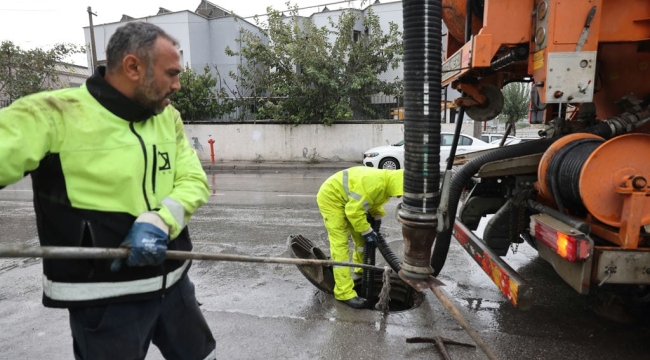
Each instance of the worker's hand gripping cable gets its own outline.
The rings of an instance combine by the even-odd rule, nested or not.
[[[111,266],[111,270],[115,272],[120,271],[125,261],[128,266],[143,266],[160,264],[166,258],[167,245],[169,238],[168,234],[169,230],[168,226],[162,220],[159,215],[154,212],[143,212],[135,221],[127,236],[120,246],[129,249],[129,256],[125,259],[120,258],[114,260]]]
[[[372,228],[375,233],[379,234],[382,222],[381,217],[375,217],[371,223],[372,224]]]
[[[364,240],[366,245],[369,245],[376,246],[378,239],[377,233],[371,230],[369,230],[369,232],[362,234]]]
[[[368,212],[366,212],[366,219],[371,226],[372,231],[373,231],[377,234],[379,234],[382,222],[382,216],[378,215],[373,216]]]

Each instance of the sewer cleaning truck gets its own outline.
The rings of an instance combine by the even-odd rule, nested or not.
[[[464,247],[513,305],[524,310],[532,305],[534,278],[529,282],[510,267],[503,257],[523,242],[528,242],[563,280],[580,294],[598,293],[603,301],[595,310],[621,320],[630,305],[646,305],[650,300],[650,118],[650,1],[640,0],[442,0],[442,18],[448,29],[441,71],[441,84],[463,92],[455,102],[472,119],[479,121],[494,119],[502,111],[504,99],[501,89],[511,82],[525,82],[531,89],[531,122],[543,126],[539,133],[542,139],[454,158],[455,164],[463,164],[443,189],[437,232],[430,263],[435,275],[442,272],[452,236]]]

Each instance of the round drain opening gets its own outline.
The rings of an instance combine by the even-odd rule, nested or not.
[[[416,291],[397,276],[393,274],[390,279],[391,290],[389,294],[390,299],[388,304],[389,312],[397,312],[410,310],[419,307],[423,301],[424,295]],[[335,284],[332,267],[307,265],[297,265],[300,272],[315,286],[322,291],[328,294],[333,294]],[[307,259],[328,260],[329,258],[317,247],[309,240],[301,235],[290,235],[287,240],[288,249],[291,257],[303,259]],[[383,272],[376,271],[374,275],[372,296],[368,299],[372,309],[375,309],[383,283]],[[354,282],[354,288],[358,295],[362,297],[362,280],[357,278]]]
[[[418,292],[398,277],[394,276],[391,276],[390,281],[391,288],[389,294],[390,299],[388,304],[389,312],[398,312],[410,310],[419,307],[423,300],[424,296],[422,293]],[[372,296],[368,300],[373,310],[379,299],[379,294],[383,285],[383,273],[375,274],[373,283]],[[363,296],[362,287],[362,279],[353,280],[355,284],[354,289],[361,298]]]

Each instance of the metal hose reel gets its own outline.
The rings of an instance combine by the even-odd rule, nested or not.
[[[554,143],[546,152],[542,158],[538,169],[539,189],[542,197],[558,206],[561,211],[564,207],[575,210],[582,208],[601,222],[614,227],[620,227],[626,214],[623,210],[625,198],[624,193],[635,191],[647,191],[647,183],[650,178],[650,162],[647,161],[646,154],[650,153],[650,135],[637,133],[622,135],[607,141],[600,137],[592,134],[579,133],[565,136]],[[641,219],[643,224],[650,224],[650,197],[645,197]]]

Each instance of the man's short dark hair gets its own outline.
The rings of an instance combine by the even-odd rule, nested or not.
[[[107,70],[111,71],[120,67],[125,56],[131,54],[135,55],[148,64],[151,64],[154,50],[154,45],[158,37],[165,38],[177,46],[178,42],[159,27],[153,24],[144,22],[130,22],[125,25],[118,28],[115,33],[111,36],[106,50]]]

